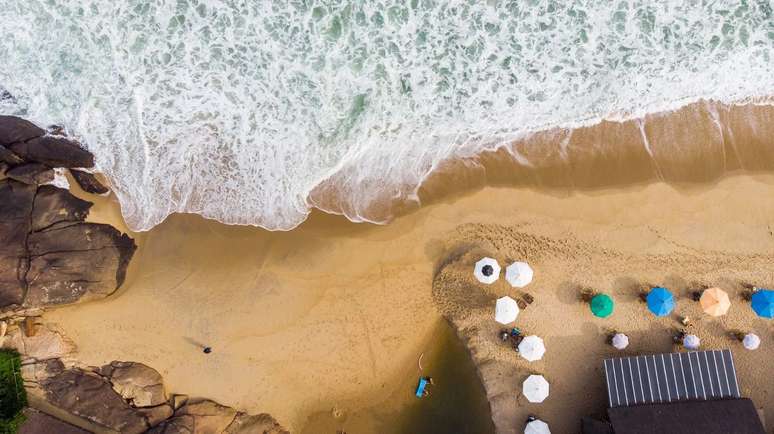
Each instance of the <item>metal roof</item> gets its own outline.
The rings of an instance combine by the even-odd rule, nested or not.
[[[730,350],[714,350],[648,355],[608,359],[604,361],[609,403],[610,408],[635,405],[697,400],[706,400],[728,398],[741,398],[732,355]]]

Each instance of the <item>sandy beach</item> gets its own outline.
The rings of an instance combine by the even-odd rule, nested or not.
[[[140,361],[156,368],[163,374],[169,390],[212,398],[237,408],[270,413],[296,433],[302,431],[309,416],[338,409],[353,413],[386,400],[417,371],[416,360],[431,344],[428,339],[448,305],[437,300],[438,292],[459,284],[470,286],[471,298],[459,307],[470,310],[464,324],[482,329],[481,336],[469,341],[476,363],[489,358],[504,361],[514,368],[496,391],[487,384],[496,426],[501,432],[517,432],[519,420],[529,412],[539,413],[561,432],[576,426],[583,412],[598,413],[605,405],[600,361],[612,351],[603,344],[605,327],[625,328],[634,336],[632,351],[668,351],[668,332],[675,320],[657,319],[647,313],[631,292],[631,283],[645,280],[666,285],[683,295],[691,280],[733,286],[743,279],[764,286],[774,284],[772,220],[774,204],[761,199],[774,193],[774,175],[739,175],[711,184],[679,189],[663,183],[559,195],[525,188],[485,188],[472,194],[427,206],[384,226],[350,224],[340,218],[318,214],[292,233],[271,233],[253,228],[225,226],[193,216],[177,215],[137,239],[140,247],[125,285],[117,294],[103,301],[57,309],[45,314],[78,345],[78,359],[96,366],[116,359]],[[472,294],[513,293],[502,281],[486,289],[473,284],[471,260],[483,254],[528,260],[536,267],[535,282],[528,289],[538,301],[519,318],[518,325],[544,337],[549,350],[544,361],[529,365],[494,340],[498,328]],[[763,376],[766,361],[773,353],[771,324],[758,318],[735,296],[731,314],[718,320],[703,319],[684,297],[677,306],[693,315],[708,348],[731,346],[736,355],[743,393],[774,414],[766,399],[774,385]],[[620,309],[609,321],[593,319],[585,307],[573,299],[569,283],[591,285],[616,296]],[[542,405],[525,405],[519,398],[518,376],[529,370],[541,371],[556,381],[551,398]],[[758,331],[764,341],[760,351],[747,353],[724,336],[724,330],[736,327]],[[116,223],[117,204],[106,199],[95,206],[91,219]],[[204,357],[199,344],[213,345],[214,353]],[[507,396],[507,405],[498,405],[495,394]],[[580,365],[587,376],[573,376]],[[512,423],[514,431],[502,429]]]

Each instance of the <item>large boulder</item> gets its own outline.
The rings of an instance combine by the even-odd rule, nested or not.
[[[100,182],[94,174],[79,170],[74,169],[70,169],[70,172],[78,185],[86,192],[94,194],[105,194],[109,192],[108,188]]]
[[[127,267],[136,247],[132,239],[109,225],[84,222],[92,203],[77,198],[65,190],[49,185],[37,187],[8,179],[0,180],[0,310],[21,306],[31,308],[63,304],[105,296],[113,293],[124,281]]]
[[[14,143],[21,142],[45,135],[44,130],[36,126],[32,123],[24,119],[13,116],[0,116],[0,145],[9,145]]]
[[[162,376],[155,370],[141,363],[133,362],[129,362],[114,361],[100,368],[99,373],[109,379],[115,391],[128,401],[135,407],[152,407],[165,403],[167,399]]]
[[[26,306],[33,307],[73,303],[82,299],[102,298],[111,294],[123,284],[128,263],[136,248],[132,239],[107,224],[59,222],[47,228],[29,235],[27,244],[30,257],[29,269],[26,275],[27,289]]]
[[[146,418],[136,409],[131,406],[114,390],[109,382],[98,374],[77,369],[68,369],[46,380],[41,383],[47,401],[59,408],[97,424],[122,433],[131,434],[137,434],[145,432],[149,427]]]

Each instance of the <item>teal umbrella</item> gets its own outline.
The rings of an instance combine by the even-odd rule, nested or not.
[[[601,318],[605,318],[611,315],[614,309],[614,304],[613,299],[609,296],[605,294],[598,294],[591,299],[590,306],[591,311],[594,315]]]

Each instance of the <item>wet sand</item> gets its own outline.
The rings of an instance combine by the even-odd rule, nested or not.
[[[254,412],[268,412],[294,432],[302,432],[307,423],[337,407],[352,415],[384,402],[405,388],[406,373],[428,346],[445,306],[434,295],[434,276],[448,263],[467,276],[469,253],[517,256],[535,264],[537,306],[524,315],[525,326],[540,332],[550,348],[543,366],[550,376],[564,378],[557,391],[583,391],[583,395],[556,393],[544,406],[502,411],[493,405],[495,424],[516,423],[524,411],[537,411],[561,430],[577,422],[576,414],[564,412],[580,399],[604,406],[605,398],[599,385],[588,388],[565,375],[578,363],[598,367],[609,349],[598,343],[603,323],[595,324],[577,303],[563,302],[566,281],[582,281],[612,292],[620,286],[623,275],[679,286],[688,280],[749,279],[762,286],[774,286],[772,218],[774,211],[774,174],[738,175],[718,179],[714,159],[688,158],[672,169],[660,164],[660,173],[684,174],[671,185],[639,175],[641,160],[613,158],[583,168],[595,182],[543,184],[563,173],[561,167],[529,172],[511,187],[465,188],[500,183],[498,168],[485,169],[485,183],[458,170],[447,186],[440,176],[425,188],[428,205],[402,216],[385,226],[353,224],[342,218],[316,213],[296,231],[275,234],[249,227],[231,227],[190,215],[175,215],[148,233],[137,234],[138,250],[123,289],[106,300],[57,309],[47,313],[48,320],[59,324],[78,346],[78,357],[87,364],[99,365],[114,360],[140,361],[160,370],[170,391],[212,398],[224,404]],[[748,315],[708,323],[755,328],[764,340],[760,351],[737,356],[743,392],[774,413],[766,399],[774,385],[757,379],[766,374],[760,363],[774,354],[771,324]],[[100,200],[90,218],[123,226],[114,199]],[[622,315],[635,331],[668,326],[640,313]],[[605,272],[606,249],[621,253],[616,268]],[[494,331],[498,326],[482,315],[468,325]],[[594,342],[589,351],[562,350],[563,343],[582,343]],[[642,255],[631,273],[626,272],[626,255]],[[497,393],[518,395],[518,385],[511,380]],[[646,273],[648,255],[661,255]],[[212,345],[214,353],[204,356],[199,345]],[[599,247],[588,251],[571,248],[580,244]],[[476,348],[495,353],[502,350],[484,345]],[[555,240],[546,245],[529,241],[544,238]],[[712,345],[725,345],[727,341],[708,339]],[[721,333],[718,325],[707,333]],[[493,292],[510,290],[500,285]],[[596,185],[607,179],[608,187]]]

